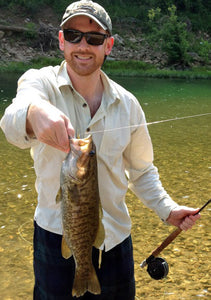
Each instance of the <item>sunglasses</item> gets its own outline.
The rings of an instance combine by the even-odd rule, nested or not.
[[[107,34],[103,34],[98,32],[86,32],[84,33],[80,31],[71,29],[63,29],[64,37],[65,40],[71,43],[78,43],[83,39],[81,38],[85,37],[87,43],[90,45],[98,46],[103,44],[105,39],[109,37]]]

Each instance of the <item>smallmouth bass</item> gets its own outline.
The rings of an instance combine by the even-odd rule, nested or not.
[[[61,249],[63,257],[67,259],[73,254],[76,268],[72,291],[72,296],[80,297],[87,291],[96,294],[101,294],[101,289],[100,284],[95,271],[92,261],[92,246],[99,248],[103,242],[105,237],[104,228],[102,222],[102,210],[101,206],[98,186],[97,169],[96,149],[91,136],[83,139],[70,139],[70,146],[71,149],[66,158],[63,162],[61,170],[60,183],[60,192],[57,197],[57,201],[61,201],[61,205],[63,228],[63,235]]]

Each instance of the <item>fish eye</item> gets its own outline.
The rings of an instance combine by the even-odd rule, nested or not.
[[[91,150],[89,154],[90,157],[93,157],[95,155],[95,151],[93,150]]]

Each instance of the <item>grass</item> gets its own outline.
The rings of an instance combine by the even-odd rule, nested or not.
[[[127,76],[151,77],[154,78],[169,78],[200,79],[211,79],[211,69],[207,67],[195,67],[185,70],[177,70],[168,68],[160,69],[153,65],[139,61],[132,60],[130,61],[107,61],[103,67],[103,69],[108,75]]]
[[[0,71],[1,73],[6,72],[13,72],[22,73],[26,71],[31,68],[39,69],[45,66],[46,66],[50,65],[55,66],[61,63],[62,59],[51,57],[39,57],[32,60],[28,62],[16,62],[0,63]]]
[[[194,67],[189,69],[183,70],[177,70],[168,68],[160,69],[155,66],[145,62],[132,60],[126,61],[113,61],[109,60],[104,63],[103,69],[108,75],[125,76],[137,76],[141,77],[164,78],[173,78],[196,79],[211,79],[211,69],[208,67]],[[40,57],[33,59],[28,63],[24,62],[16,62],[0,63],[0,72],[15,72],[22,73],[31,68],[35,68],[38,69],[50,65],[54,66],[60,64],[62,60],[61,58],[49,57]]]

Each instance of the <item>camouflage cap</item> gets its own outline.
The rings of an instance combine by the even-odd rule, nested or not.
[[[67,7],[62,19],[60,26],[63,27],[66,22],[72,18],[76,16],[84,15],[89,17],[95,21],[97,23],[105,30],[107,30],[111,35],[112,31],[112,23],[110,18],[108,14],[103,7],[96,3],[90,0],[82,0],[80,1],[74,2]]]

